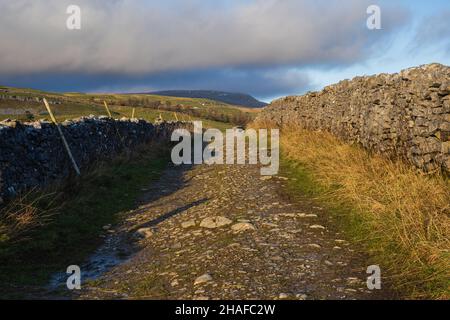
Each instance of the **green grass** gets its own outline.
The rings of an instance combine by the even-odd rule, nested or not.
[[[203,121],[203,125],[208,128],[216,128],[221,130],[231,128],[233,124],[225,122],[210,120],[200,117],[190,116],[186,114],[180,113],[175,114],[174,112],[147,108],[143,107],[135,107],[135,113],[136,117],[140,118],[152,123],[161,115],[164,121],[174,121],[178,118],[179,121],[187,121],[198,120]],[[53,111],[57,120],[61,122],[78,118],[82,116],[87,116],[91,115],[98,116],[103,116],[107,114],[103,106],[90,105],[79,105],[67,104],[69,105],[54,106]],[[1,106],[0,109],[0,120],[11,119],[15,119],[21,121],[30,121],[24,112],[29,109],[33,114],[35,120],[44,119],[48,120],[50,118],[46,112],[41,110],[43,106],[39,105],[29,105],[27,106],[14,109],[19,110],[20,114],[1,113]],[[133,108],[127,106],[109,106],[113,117],[118,118],[131,118]],[[11,110],[11,105],[6,109],[2,110]]]
[[[58,202],[63,201],[63,205],[58,208],[50,221],[43,226],[34,229],[22,237],[27,240],[11,243],[5,239],[0,244],[0,288],[6,285],[25,286],[45,285],[52,273],[63,270],[70,264],[81,264],[86,258],[101,242],[100,234],[104,225],[119,222],[125,213],[135,207],[136,200],[142,192],[142,188],[158,177],[168,162],[168,150],[149,148],[150,152],[145,152],[131,159],[119,159],[110,164],[95,169],[78,181],[74,181],[63,188],[58,197]]]
[[[2,96],[17,96],[37,98],[47,98],[50,102],[57,101],[61,104],[54,104],[50,103],[56,118],[60,121],[77,118],[83,116],[96,115],[94,116],[106,115],[106,111],[103,105],[103,101],[107,102],[113,112],[113,116],[117,118],[124,117],[131,118],[133,108],[136,108],[136,117],[152,122],[161,114],[164,120],[170,121],[176,119],[174,112],[176,112],[179,120],[195,120],[202,119],[207,127],[212,127],[220,129],[224,128],[224,122],[228,127],[234,124],[244,124],[255,117],[256,113],[255,109],[249,109],[230,105],[220,102],[204,99],[170,97],[144,94],[113,94],[53,93],[36,90],[6,87],[0,87],[0,120],[8,119],[15,119],[28,122],[31,118],[24,113],[30,112],[35,120],[44,119],[50,119],[43,104],[35,101],[20,101],[12,99],[1,99]]]

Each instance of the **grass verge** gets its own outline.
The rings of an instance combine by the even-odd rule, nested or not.
[[[371,263],[381,266],[384,280],[405,299],[450,299],[450,184],[448,178],[437,175],[425,175],[402,161],[393,161],[379,155],[369,153],[361,148],[347,144],[325,132],[313,132],[294,128],[283,130],[281,136],[281,146],[284,170],[292,177],[290,188],[291,193],[306,193],[315,197],[325,205],[332,212],[339,227],[346,232],[349,237],[362,245],[368,253]]]
[[[0,219],[0,283],[5,287],[37,286],[46,284],[51,274],[58,270],[64,270],[70,264],[81,264],[86,258],[101,242],[102,226],[119,222],[123,213],[134,208],[138,197],[142,192],[142,188],[148,185],[151,180],[158,178],[168,162],[169,153],[166,148],[148,145],[145,150],[132,156],[124,156],[109,163],[101,164],[78,180],[72,182],[45,196],[32,194],[15,202],[2,212]],[[17,208],[22,209],[24,219],[14,218],[12,212]],[[21,224],[16,221],[23,221],[27,222]]]

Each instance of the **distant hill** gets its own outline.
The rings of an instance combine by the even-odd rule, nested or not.
[[[223,102],[229,104],[247,107],[256,108],[261,108],[266,106],[267,104],[256,99],[250,95],[246,94],[238,93],[223,92],[219,91],[201,90],[170,90],[166,91],[151,92],[150,94],[165,96],[179,97],[192,98],[201,98],[213,100]]]

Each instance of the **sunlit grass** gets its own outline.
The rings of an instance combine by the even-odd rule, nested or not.
[[[380,155],[370,153],[358,146],[345,143],[326,132],[315,132],[294,128],[284,128],[281,133],[281,148],[285,166],[292,177],[296,178],[291,186],[291,192],[314,195],[335,213],[337,222],[344,231],[357,242],[363,244],[370,256],[373,263],[381,265],[386,279],[404,296],[410,298],[433,298],[448,299],[450,295],[450,186],[448,178],[438,175],[427,175],[420,172],[411,165],[399,160],[390,160]],[[267,123],[259,125],[271,126]]]

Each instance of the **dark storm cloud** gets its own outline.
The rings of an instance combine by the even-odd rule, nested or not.
[[[263,99],[270,98],[274,96],[300,93],[311,89],[307,76],[302,72],[280,68],[255,69],[251,68],[242,68],[240,69],[214,69],[198,71],[165,72],[148,75],[125,75],[112,73],[106,74],[72,74],[49,73],[29,76],[25,79],[21,76],[0,77],[0,82],[15,86],[36,87],[37,82],[41,90],[55,90],[55,82],[59,91],[104,92],[147,92],[168,89],[192,89],[219,90],[249,93]]]
[[[82,10],[82,28],[79,32],[66,30],[66,8],[73,0],[0,0],[0,82],[47,89],[90,90],[150,87],[156,89],[178,88],[189,89],[217,89],[249,92],[261,96],[300,92],[310,88],[307,77],[295,70],[310,66],[347,66],[366,59],[387,42],[391,34],[407,21],[407,11],[383,2],[383,30],[371,31],[366,28],[366,9],[374,0],[258,0],[220,1],[180,0],[158,1],[124,0],[107,1],[95,0],[75,0]]]

